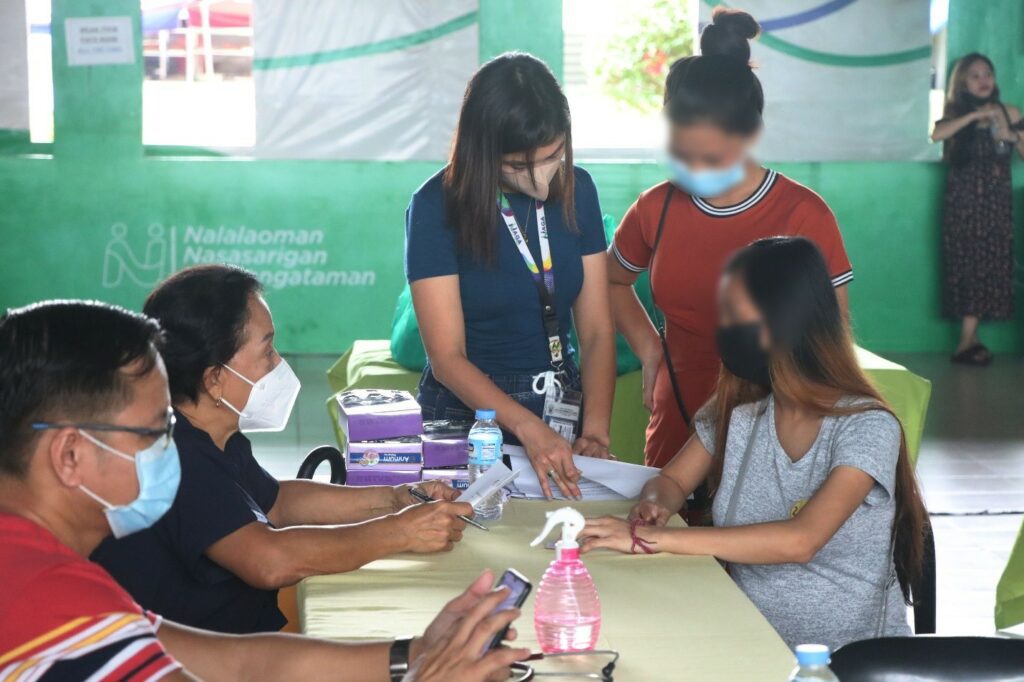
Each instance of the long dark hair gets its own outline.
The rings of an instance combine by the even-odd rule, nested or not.
[[[979,104],[968,90],[966,82],[968,71],[973,64],[980,61],[985,63],[995,76],[995,67],[991,60],[981,53],[973,52],[958,59],[949,77],[943,115],[944,119],[958,118],[975,110]],[[963,165],[969,160],[970,142],[977,129],[977,122],[972,122],[943,143],[943,159],[955,166]],[[987,101],[1000,103],[999,90],[996,85]]]
[[[761,128],[764,99],[762,85],[750,66],[750,40],[756,38],[760,31],[759,23],[747,12],[719,7],[714,10],[712,22],[703,29],[700,39],[701,55],[682,58],[673,63],[667,77],[663,109],[672,123],[683,125],[707,121],[728,132],[746,136],[755,133]]]
[[[844,416],[878,409],[896,415],[858,365],[850,331],[840,307],[823,257],[815,244],[801,237],[776,237],[756,241],[738,252],[726,266],[726,273],[740,278],[763,317],[773,342],[770,363],[773,394],[820,416]],[[926,513],[914,474],[901,424],[900,446],[895,478],[894,561],[904,597],[909,603],[912,589],[920,579],[923,554],[923,531]],[[709,479],[712,489],[716,489],[721,479],[724,454],[732,411],[738,406],[767,397],[765,389],[735,376],[723,368],[715,393],[705,408],[716,421],[715,462]],[[850,395],[869,399],[853,405],[836,406],[837,397]]]
[[[448,219],[456,233],[458,249],[482,264],[493,262],[495,251],[496,200],[502,175],[502,155],[526,151],[532,180],[533,153],[539,147],[547,145],[564,136],[565,163],[551,185],[549,200],[561,200],[566,225],[575,230],[573,166],[571,120],[568,102],[554,75],[544,62],[526,53],[510,52],[501,55],[484,64],[474,75],[466,88],[448,166],[443,174]]]

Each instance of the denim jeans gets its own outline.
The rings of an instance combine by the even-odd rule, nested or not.
[[[417,400],[420,404],[424,420],[475,421],[475,411],[466,406],[455,394],[437,380],[428,362],[423,372],[418,389]],[[488,375],[492,382],[512,399],[538,416],[542,418],[545,396],[533,391],[534,374],[504,374],[502,375]],[[578,391],[582,390],[580,371],[575,362],[570,360],[564,363],[560,380],[564,388]],[[519,441],[511,434],[503,430],[504,443],[518,445]]]

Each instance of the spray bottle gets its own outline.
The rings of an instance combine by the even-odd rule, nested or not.
[[[592,650],[595,646],[599,635],[601,620],[599,599],[591,576],[579,557],[580,552],[577,537],[584,527],[585,519],[579,512],[569,506],[548,513],[546,526],[530,546],[536,546],[545,539],[557,524],[562,524],[562,539],[556,543],[556,558],[549,566],[541,580],[534,603],[534,622],[537,639],[544,654]]]

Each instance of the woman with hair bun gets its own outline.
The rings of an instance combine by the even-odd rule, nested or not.
[[[616,325],[643,363],[644,403],[651,411],[645,456],[647,464],[662,467],[688,439],[690,416],[710,398],[721,363],[715,345],[715,290],[721,268],[731,254],[756,239],[777,235],[801,235],[813,240],[823,253],[844,314],[846,310],[845,285],[854,277],[834,215],[820,195],[751,159],[751,149],[761,132],[764,97],[761,85],[750,64],[750,41],[760,33],[759,23],[747,12],[718,8],[700,38],[701,54],[680,59],[669,68],[664,97],[664,111],[671,126],[668,147],[670,179],[644,191],[623,218],[609,250],[609,273],[612,307]],[[632,288],[638,275],[649,270],[652,296],[665,321],[662,330],[648,316]]]

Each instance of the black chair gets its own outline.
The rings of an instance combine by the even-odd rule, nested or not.
[[[300,466],[297,476],[299,478],[312,479],[319,466],[325,461],[329,462],[330,470],[330,483],[342,485],[346,483],[347,475],[344,460],[338,448],[327,445],[323,445],[316,448],[309,453]]]
[[[912,595],[914,602],[914,615],[915,633],[919,635],[930,634],[936,634],[936,554],[933,530],[930,520],[926,519],[925,523],[924,548],[921,579],[917,589]]]
[[[831,670],[843,682],[1024,682],[1024,640],[992,637],[889,637],[855,642],[842,647],[832,655]]]

